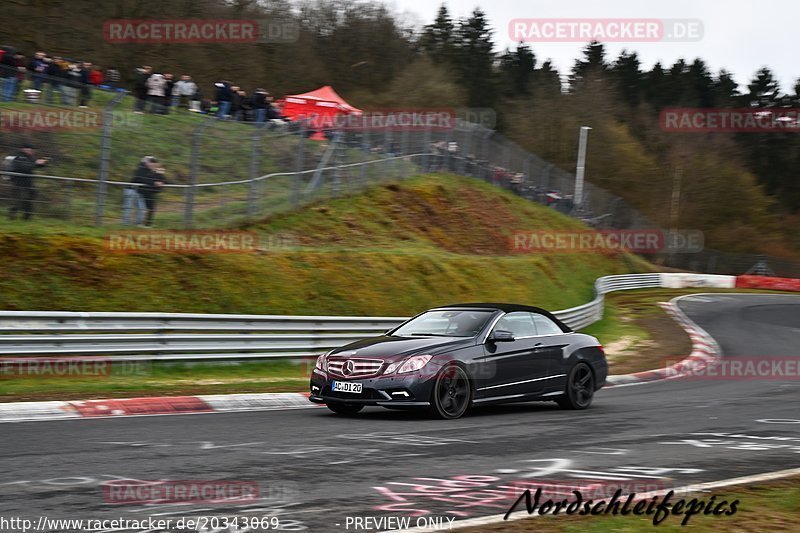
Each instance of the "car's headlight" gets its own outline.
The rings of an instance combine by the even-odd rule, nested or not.
[[[315,368],[324,372],[327,372],[328,368],[327,353],[319,356],[318,357],[316,361]]]
[[[397,375],[398,374],[413,372],[420,370],[431,360],[432,356],[430,355],[419,355],[417,356],[413,356],[405,360],[399,367],[396,371]]]

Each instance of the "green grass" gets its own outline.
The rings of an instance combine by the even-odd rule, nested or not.
[[[554,309],[580,304],[591,298],[593,281],[601,275],[646,270],[650,266],[632,257],[573,254],[508,255],[509,236],[517,229],[580,228],[579,222],[473,179],[435,175],[374,187],[357,196],[321,201],[300,210],[279,215],[241,227],[268,239],[288,236],[290,246],[261,253],[185,255],[173,254],[118,254],[106,249],[101,229],[61,227],[49,221],[0,223],[0,266],[5,274],[0,280],[0,309],[20,309],[307,314],[409,315],[427,307],[460,301],[503,300],[535,304]]]

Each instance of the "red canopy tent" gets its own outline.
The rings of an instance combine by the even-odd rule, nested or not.
[[[334,124],[334,120],[337,115],[361,115],[362,111],[350,105],[343,99],[329,86],[325,86],[307,93],[292,95],[287,95],[282,101],[282,114],[292,120],[303,118],[308,119],[312,128],[320,128],[329,127]]]

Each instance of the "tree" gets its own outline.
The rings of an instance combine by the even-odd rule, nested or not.
[[[774,107],[778,98],[780,89],[779,84],[775,79],[770,69],[766,67],[762,67],[748,85],[748,92],[747,97],[749,101],[750,105],[758,107]]]
[[[622,96],[627,104],[632,107],[638,106],[641,99],[644,87],[644,77],[640,67],[640,62],[636,53],[629,53],[624,49],[611,68],[611,72],[619,89]]]
[[[606,73],[608,66],[605,60],[605,48],[603,44],[597,41],[592,41],[583,49],[583,58],[576,60],[570,76],[570,89],[573,90],[587,78],[602,76]]]
[[[506,50],[500,59],[500,70],[502,75],[506,94],[510,96],[529,95],[531,90],[531,84],[536,64],[536,60],[535,55],[529,46],[520,42],[514,52]]]
[[[438,10],[436,18],[433,23],[424,27],[419,43],[420,50],[429,56],[435,61],[439,63],[452,63],[455,58],[456,39],[455,26],[450,16],[446,5],[442,4]]]
[[[495,58],[493,52],[492,33],[484,12],[476,8],[468,18],[459,22],[457,33],[457,67],[460,72],[461,81],[467,90],[469,105],[473,107],[493,107],[496,100],[496,88],[493,64]]]
[[[722,68],[717,76],[712,85],[714,104],[720,107],[734,107],[738,105],[741,98],[741,94],[738,89],[738,85],[735,81],[731,73]]]

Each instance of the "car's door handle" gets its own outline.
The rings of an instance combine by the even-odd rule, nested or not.
[[[533,351],[540,351],[545,348],[544,347],[540,341],[539,343],[535,344],[533,349],[535,350]]]

